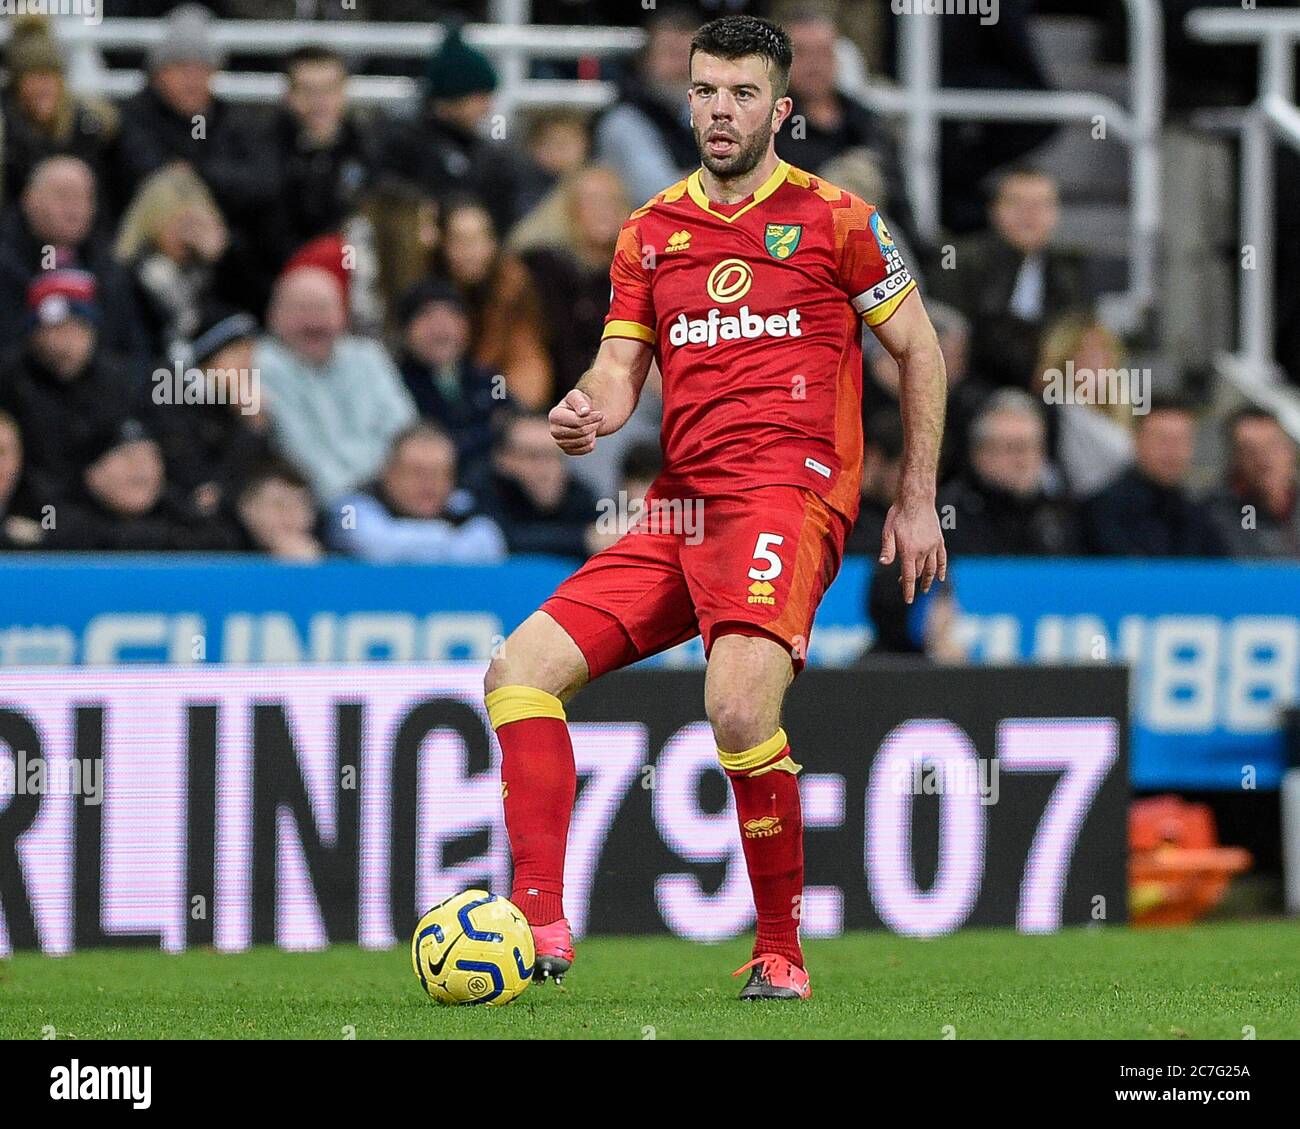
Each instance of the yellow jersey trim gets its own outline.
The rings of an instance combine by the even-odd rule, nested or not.
[[[633,321],[616,319],[607,323],[604,328],[601,338],[616,337],[636,339],[654,345],[657,336],[653,329]]]
[[[702,170],[698,169],[688,177],[686,183],[688,193],[693,201],[704,211],[731,224],[775,192],[786,180],[791,167],[786,161],[780,160],[772,174],[754,193],[751,201],[733,215],[726,215],[715,210],[702,186],[701,175]]]

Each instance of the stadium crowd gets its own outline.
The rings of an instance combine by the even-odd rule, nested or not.
[[[695,11],[661,5],[648,17],[649,43],[620,81],[621,98],[602,115],[546,110],[499,129],[493,119],[494,65],[453,30],[427,62],[420,110],[407,117],[361,112],[348,101],[348,60],[324,48],[302,48],[287,59],[288,97],[272,111],[221,102],[211,88],[223,61],[206,8],[183,4],[145,61],[146,87],[118,105],[73,94],[62,47],[39,16],[18,20],[4,55],[0,304],[0,549],[245,551],[305,562],[333,553],[379,562],[487,562],[534,551],[583,558],[617,535],[601,502],[639,500],[658,469],[658,394],[653,377],[632,423],[581,460],[567,460],[550,440],[545,410],[575,384],[596,351],[609,301],[608,267],[621,223],[630,210],[698,164],[683,101]],[[1020,159],[1042,138],[1032,129],[999,146],[987,213],[945,253],[920,242],[906,204],[897,149],[883,123],[835,86],[835,21],[809,7],[786,21],[797,51],[790,91],[806,129],[778,137],[779,155],[882,206],[918,274],[943,345],[952,392],[939,507],[953,554],[1300,557],[1296,446],[1264,411],[1243,410],[1225,423],[1226,464],[1214,488],[1193,493],[1201,413],[1191,402],[1147,394],[1145,403],[1096,404],[1099,373],[1125,371],[1125,346],[1095,316],[1087,261],[1053,242],[1060,208],[1053,180]],[[849,551],[875,555],[901,458],[897,368],[868,331],[865,338],[863,508]]]

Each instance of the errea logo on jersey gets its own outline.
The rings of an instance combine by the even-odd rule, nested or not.
[[[669,335],[671,345],[702,344],[712,347],[720,341],[759,338],[765,336],[778,337],[802,337],[799,311],[794,307],[784,314],[761,315],[751,312],[748,306],[743,306],[733,315],[725,315],[715,306],[703,318],[689,319],[683,312],[672,324]]]

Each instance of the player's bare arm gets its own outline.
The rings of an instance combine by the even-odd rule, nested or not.
[[[566,454],[577,456],[594,451],[596,437],[615,433],[625,424],[636,407],[653,360],[653,347],[644,341],[611,337],[603,341],[592,365],[574,388],[549,413],[552,437]]]
[[[900,366],[900,407],[904,431],[903,463],[898,495],[885,520],[880,563],[891,564],[896,557],[900,560],[904,598],[912,604],[918,584],[922,592],[928,592],[935,578],[946,580],[947,556],[935,506],[939,454],[943,431],[947,391],[946,369],[937,336],[918,294],[914,292],[902,303],[892,317],[875,329],[878,338]]]

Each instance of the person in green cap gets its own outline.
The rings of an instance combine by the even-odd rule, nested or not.
[[[492,121],[493,95],[499,85],[496,70],[486,54],[464,41],[460,25],[452,24],[425,68],[422,111],[413,120],[392,122],[381,163],[385,170],[414,183],[442,201],[452,195],[475,195],[486,205],[500,233],[506,231],[519,217],[520,160],[515,150],[509,121]]]

